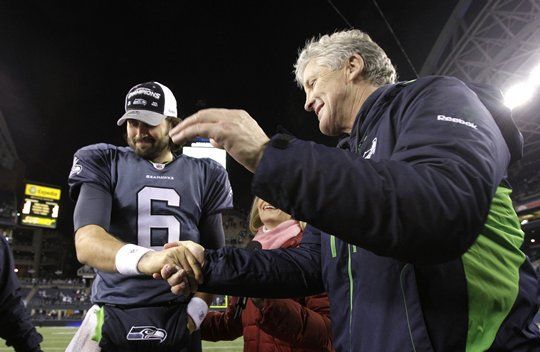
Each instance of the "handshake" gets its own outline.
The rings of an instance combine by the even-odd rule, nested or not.
[[[151,275],[156,279],[163,279],[167,281],[171,287],[171,291],[177,295],[181,294],[188,295],[197,291],[198,285],[203,282],[202,268],[204,264],[204,247],[192,241],[176,241],[178,242],[166,243],[163,251],[152,251],[148,252],[142,256],[137,265],[137,269],[142,273],[147,275]]]

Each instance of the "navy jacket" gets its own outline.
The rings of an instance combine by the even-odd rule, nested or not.
[[[27,351],[41,351],[39,344],[42,340],[42,336],[38,333],[32,324],[28,313],[20,295],[20,284],[14,272],[13,258],[6,239],[3,235],[0,235],[0,333],[0,337],[6,340],[7,346],[13,346],[16,352]]]
[[[417,80],[379,87],[364,103],[356,119],[351,135],[342,139],[338,150],[280,134],[271,139],[253,179],[253,190],[255,194],[311,225],[306,229],[301,247],[296,249],[254,252],[228,248],[206,252],[204,290],[239,295],[277,297],[307,295],[326,290],[329,294],[334,347],[339,351],[535,351],[540,345],[540,333],[531,320],[538,309],[539,284],[529,262],[519,248],[524,238],[504,181],[509,163],[521,156],[521,137],[508,110],[500,104],[500,94],[485,87],[470,86],[450,77],[426,77]]]

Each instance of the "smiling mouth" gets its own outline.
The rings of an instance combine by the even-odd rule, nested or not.
[[[140,138],[142,139],[138,139],[134,142],[137,143],[148,144],[152,144],[153,142],[153,140],[149,138]]]
[[[272,206],[269,205],[265,205],[263,208],[263,210],[275,210],[276,208]]]
[[[321,104],[316,108],[315,112],[317,116],[318,118],[319,116],[319,114],[321,110],[324,105],[325,104]]]

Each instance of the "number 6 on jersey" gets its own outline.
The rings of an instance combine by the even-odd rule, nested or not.
[[[168,206],[178,207],[180,203],[180,196],[174,189],[150,187],[145,187],[137,194],[138,206],[138,219],[137,223],[138,229],[138,245],[149,248],[162,249],[163,243],[158,245],[159,241],[153,238],[153,234],[154,230],[167,230],[167,242],[172,242],[180,240],[180,222],[172,215],[156,215],[152,213],[152,206],[153,202],[166,202]]]

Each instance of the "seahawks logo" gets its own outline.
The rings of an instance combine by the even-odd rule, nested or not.
[[[82,166],[78,163],[79,161],[80,160],[76,157],[74,157],[74,158],[70,174],[70,176],[77,174],[79,174],[82,170]]]
[[[372,157],[376,150],[377,146],[377,138],[374,138],[371,146],[368,150],[363,153],[363,158],[365,159],[369,159]]]
[[[159,340],[161,344],[167,338],[167,334],[166,330],[152,326],[132,326],[126,337],[128,341],[129,340]]]

